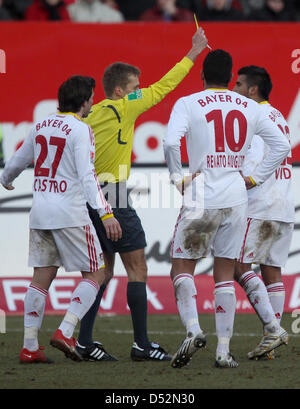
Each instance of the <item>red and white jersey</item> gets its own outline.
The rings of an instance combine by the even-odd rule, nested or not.
[[[292,154],[290,149],[288,157],[284,160],[271,176],[261,185],[253,188],[248,191],[248,217],[263,220],[275,220],[289,223],[294,222],[295,214],[294,200],[292,190]],[[245,176],[254,174],[257,167],[266,156],[270,149],[257,134],[253,138],[246,155],[242,171]],[[277,126],[289,141],[289,128],[282,114],[268,103],[261,103],[260,108]]]
[[[254,134],[259,134],[271,148],[269,153],[256,169],[253,177],[257,184],[263,183],[286,157],[289,151],[289,144],[286,138],[270,118],[264,114],[256,102],[227,89],[209,89],[181,98],[175,104],[171,114],[164,142],[165,157],[171,176],[172,183],[180,183],[183,177],[180,150],[180,140],[185,134],[189,164],[189,170],[191,174],[201,171],[204,175],[204,208],[225,208],[235,206],[247,202],[248,198],[243,178],[240,174],[245,156]]]
[[[98,210],[100,216],[111,212],[111,208],[105,200],[98,182],[94,168],[94,136],[89,126],[82,122],[76,114],[54,114],[36,123],[22,145],[7,163],[0,178],[2,185],[8,185],[29,165],[34,161],[33,199],[30,215],[30,228],[37,229],[58,229],[68,227],[84,226],[90,221],[86,205],[86,201],[93,208]]]

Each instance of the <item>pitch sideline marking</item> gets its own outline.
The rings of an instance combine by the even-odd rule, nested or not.
[[[148,334],[153,335],[184,335],[186,331],[148,331]],[[133,334],[133,330],[127,330],[113,329],[109,330],[105,329],[101,329],[101,332],[105,333],[126,334]],[[241,333],[237,332],[233,334],[233,336],[242,337],[258,337],[263,335],[260,333]],[[15,329],[17,328],[9,329],[11,328],[6,328],[6,333],[13,332],[20,333],[24,331],[23,328]],[[57,329],[55,328],[45,328],[47,329],[42,329],[41,332],[48,332],[52,333]],[[217,334],[215,333],[208,332],[204,334],[207,336],[217,336]],[[294,334],[290,334],[289,332],[289,337],[300,337],[300,335]],[[79,331],[75,330],[75,333]]]

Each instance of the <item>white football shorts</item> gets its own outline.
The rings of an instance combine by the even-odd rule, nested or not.
[[[94,227],[92,223],[85,226],[48,230],[30,229],[29,246],[29,259],[28,264],[30,267],[63,266],[67,272],[75,271],[94,272],[104,266],[103,256],[101,247]]]
[[[191,209],[182,207],[177,220],[171,245],[171,258],[197,259],[211,255],[215,257],[222,257],[232,259],[238,259],[240,252],[240,245],[245,233],[245,227],[247,215],[247,203],[225,209],[204,209],[201,218],[194,218],[191,214]]]
[[[277,221],[271,221],[248,218],[246,230],[240,254],[239,262],[244,263],[251,263],[267,265],[277,267],[284,267],[288,258],[288,255],[294,228],[294,223],[289,223]]]

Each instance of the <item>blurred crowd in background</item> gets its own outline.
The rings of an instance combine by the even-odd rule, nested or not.
[[[117,23],[129,21],[141,21],[145,22],[162,21],[193,21],[195,12],[199,21],[256,21],[287,22],[300,21],[300,1],[292,0],[62,0],[0,0],[0,21],[14,21],[18,20],[29,21],[53,21],[64,20],[77,22],[104,23]]]

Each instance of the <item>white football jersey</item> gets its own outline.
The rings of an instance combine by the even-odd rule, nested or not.
[[[86,225],[90,221],[86,205],[86,201],[93,208],[98,210],[101,216],[112,211],[106,202],[99,185],[94,168],[94,136],[89,126],[82,122],[76,114],[54,114],[36,123],[22,145],[7,163],[0,178],[2,185],[8,185],[29,165],[34,161],[33,201],[30,213],[30,229],[56,229]]]
[[[259,134],[271,148],[269,153],[256,169],[252,176],[258,185],[265,181],[285,158],[289,151],[289,144],[286,138],[270,118],[265,115],[256,102],[227,89],[209,89],[181,98],[175,104],[170,117],[164,142],[164,148],[166,161],[171,174],[171,180],[175,183],[179,183],[183,179],[180,150],[180,140],[185,134],[189,161],[189,172],[193,174],[199,171],[204,174],[204,208],[223,208],[235,206],[247,202],[248,198],[244,181],[240,173],[247,150],[254,134]]]
[[[284,160],[271,176],[261,185],[249,190],[248,193],[248,217],[263,220],[275,220],[289,223],[294,222],[295,216],[294,200],[292,190],[292,164],[291,160],[292,154],[290,149],[288,157]],[[242,171],[245,176],[254,174],[257,167],[266,156],[270,149],[257,134],[253,138],[246,155]],[[289,141],[289,127],[281,113],[268,103],[262,103],[260,108],[278,127]]]

